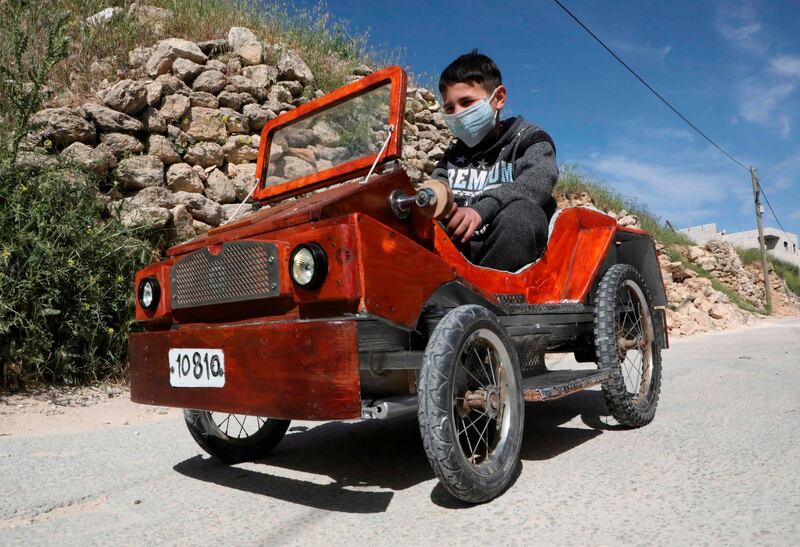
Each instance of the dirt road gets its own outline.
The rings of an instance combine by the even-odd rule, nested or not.
[[[448,498],[427,465],[415,421],[356,423],[295,423],[270,459],[226,468],[208,460],[190,438],[178,411],[142,408],[118,398],[49,416],[35,405],[0,408],[0,545],[175,544],[339,544],[345,541],[372,544],[544,544],[650,544],[655,543],[796,544],[800,528],[800,320],[767,323],[746,330],[682,339],[665,353],[662,398],[655,422],[640,430],[620,431],[608,426],[601,393],[589,392],[541,406],[528,406],[520,477],[506,494],[489,504],[465,507]]]

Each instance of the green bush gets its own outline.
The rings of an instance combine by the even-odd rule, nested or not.
[[[73,384],[122,375],[128,332],[133,323],[133,295],[132,280],[136,271],[151,259],[151,245],[113,220],[101,221],[104,205],[91,178],[77,169],[61,166],[37,172],[4,169],[0,174],[0,267],[0,363],[3,387],[16,387],[44,382]]]
[[[0,387],[13,388],[37,383],[72,384],[123,375],[127,333],[133,324],[133,278],[136,271],[151,259],[152,247],[144,233],[141,238],[114,220],[104,219],[105,205],[95,180],[89,173],[29,148],[19,148],[25,135],[36,129],[30,125],[30,116],[43,101],[41,89],[50,71],[65,55],[64,16],[45,13],[26,0],[8,0],[0,14],[15,25],[10,30],[13,55],[0,63],[0,72],[4,77],[0,88],[4,122],[0,136],[0,319]],[[43,32],[47,38],[41,42],[35,38]]]

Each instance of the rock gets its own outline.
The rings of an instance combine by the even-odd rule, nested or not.
[[[173,194],[174,201],[178,204],[185,206],[194,219],[213,226],[218,226],[225,216],[224,211],[220,205],[200,194],[182,191],[178,191]]]
[[[167,121],[163,115],[155,108],[148,106],[143,110],[138,119],[142,123],[144,131],[150,133],[162,133],[166,132]]]
[[[237,202],[242,202],[247,198],[248,203],[252,201],[252,198],[248,198],[248,196],[253,189],[256,183],[255,178],[255,164],[244,164],[239,166],[233,179],[230,179],[235,189]],[[252,167],[252,171],[241,169],[243,167]]]
[[[205,191],[205,195],[214,201],[222,204],[233,203],[236,199],[236,188],[232,182],[227,176],[217,169],[214,169],[208,176]]]
[[[141,112],[147,105],[147,90],[143,82],[126,79],[118,82],[111,87],[104,95],[104,104],[109,107],[120,112],[131,115],[135,115]]]
[[[276,81],[279,73],[275,67],[268,65],[261,64],[243,68],[243,76],[250,80],[252,88],[249,92],[262,101],[266,99],[269,89]]]
[[[174,15],[172,11],[164,8],[133,2],[128,11],[128,15],[136,20],[143,26],[149,28],[155,35],[163,35],[165,30],[165,26]]]
[[[66,160],[71,161],[91,171],[98,176],[104,176],[108,173],[109,167],[109,157],[101,151],[83,143],[78,142],[74,142],[61,152],[61,157]]]
[[[199,165],[203,167],[218,166],[222,165],[224,158],[223,147],[216,143],[212,142],[200,142],[191,146],[185,154],[184,159],[188,164]]]
[[[433,124],[433,115],[428,109],[424,109],[415,114],[415,121],[418,123]]]
[[[189,135],[178,128],[172,125],[168,125],[167,130],[167,135],[170,141],[174,143],[175,146],[181,149],[187,149],[194,141]]]
[[[184,95],[175,94],[164,97],[161,107],[160,113],[168,124],[180,124],[190,109],[190,99]]]
[[[226,76],[230,76],[240,74],[242,70],[242,63],[241,59],[237,56],[233,56],[228,59],[224,72],[225,72]]]
[[[273,111],[263,108],[256,104],[246,104],[243,108],[243,113],[249,124],[250,131],[260,131],[268,121],[273,119],[277,116]]]
[[[241,58],[242,65],[247,66],[257,65],[262,62],[263,54],[263,47],[261,43],[256,41],[252,41],[240,46],[233,51]]]
[[[140,189],[152,186],[163,186],[164,182],[164,166],[160,159],[147,155],[142,156],[135,156],[121,160],[114,172],[116,179],[120,182],[124,189]]]
[[[290,93],[292,97],[299,97],[303,92],[304,87],[301,82],[297,81],[287,80],[289,81],[281,81],[277,83],[286,90]]]
[[[295,80],[301,82],[304,86],[314,82],[314,77],[310,69],[303,59],[295,52],[290,49],[286,49],[282,54],[277,65],[279,79],[286,80]]]
[[[102,131],[115,132],[130,132],[141,131],[143,127],[142,123],[138,120],[126,114],[119,112],[107,107],[90,103],[86,103],[82,107],[93,121],[96,127]]]
[[[194,62],[203,64],[208,60],[206,56],[195,43],[186,40],[175,38],[160,41],[156,46],[150,58],[146,64],[146,70],[151,77],[155,77],[169,72],[176,58],[184,58]]]
[[[164,88],[164,84],[161,82],[156,81],[145,84],[147,95],[147,101],[148,105],[154,107],[160,104],[163,93]]]
[[[94,148],[95,152],[103,155],[107,159],[109,171],[117,166],[117,160],[113,152],[106,144],[100,143]]]
[[[176,205],[171,211],[171,219],[167,226],[169,238],[172,242],[181,242],[195,237],[196,233],[193,225],[194,219],[184,205]]]
[[[243,205],[240,203],[235,203],[231,204],[226,204],[222,205],[226,218],[226,222],[231,222],[235,220],[239,220],[253,213],[252,207],[247,205],[248,204]]]
[[[108,7],[85,19],[87,24],[95,26],[100,25],[109,21],[115,17],[123,14],[124,10],[119,7]]]
[[[221,72],[216,70],[207,70],[199,75],[194,81],[192,88],[195,91],[204,91],[215,95],[222,91],[227,83],[225,75]]]
[[[128,155],[141,153],[144,149],[143,143],[133,136],[125,133],[107,133],[101,135],[100,139],[102,143],[109,147],[113,154],[118,158]]]
[[[638,226],[639,221],[637,215],[629,215],[623,217],[618,220],[618,224],[623,227],[631,226],[633,227]]]
[[[156,206],[149,206],[131,202],[129,198],[125,198],[119,206],[115,216],[116,216],[122,225],[131,228],[139,228],[147,226],[154,228],[161,228],[167,225],[171,217],[171,212],[167,209]]]
[[[324,146],[329,147],[336,147],[341,140],[341,136],[325,121],[320,121],[311,128],[318,142]]]
[[[206,108],[215,109],[219,107],[219,103],[217,97],[211,93],[199,91],[192,91],[189,96],[190,104],[193,107],[197,106]]]
[[[317,139],[317,135],[310,129],[303,129],[299,128],[292,131],[286,131],[286,141],[289,146],[295,148],[305,148],[315,143]],[[330,159],[329,157],[324,159]]]
[[[205,67],[188,59],[184,59],[180,58],[175,60],[172,66],[172,71],[175,76],[184,81],[190,81],[196,78],[199,74],[205,70]]]
[[[315,154],[313,148],[310,147],[306,148],[290,148],[286,151],[286,155],[302,159],[312,165],[315,163]]]
[[[352,71],[352,75],[359,76],[366,76],[372,73],[373,71],[369,66],[362,64],[358,66]]]
[[[156,81],[163,85],[163,95],[180,94],[187,95],[192,91],[182,80],[171,74],[162,74],[156,78]]]
[[[206,64],[207,70],[216,70],[224,73],[227,69],[227,65],[223,62],[218,59],[210,59]]]
[[[268,94],[268,98],[271,102],[282,103],[289,103],[292,99],[292,95],[289,90],[281,85],[277,84],[271,87]]]
[[[347,147],[336,147],[332,148],[317,146],[315,149],[315,153],[318,158],[335,162],[337,162],[347,157],[349,153]]]
[[[245,27],[231,27],[228,33],[227,42],[230,50],[234,51],[241,46],[251,42],[257,42],[258,38],[251,30]]]
[[[167,187],[174,192],[183,191],[183,192],[202,193],[205,188],[202,181],[192,167],[186,163],[176,163],[169,167],[166,174]]]
[[[132,50],[128,52],[128,64],[133,68],[138,68],[146,64],[152,53],[152,48],[146,47],[137,46]]]
[[[218,112],[222,113],[223,119],[228,133],[239,134],[245,134],[249,133],[249,122],[243,115],[229,108],[220,108]]]
[[[215,39],[199,42],[197,44],[201,51],[208,56],[214,53],[221,52],[228,42],[224,39]]]
[[[150,135],[147,146],[147,151],[148,155],[155,157],[161,160],[163,164],[170,165],[181,161],[181,157],[171,142],[166,138],[160,135]]]
[[[208,232],[212,227],[212,226],[197,220],[193,220],[193,226],[195,230],[198,234],[203,234]],[[224,215],[224,210],[223,213]]]
[[[228,137],[226,144],[222,148],[226,160],[230,163],[245,163],[249,161],[255,161],[258,156],[258,150],[261,138],[257,135],[251,136],[241,136],[234,136]]]
[[[218,96],[218,101],[220,106],[229,108],[233,110],[240,111],[245,104],[250,104],[255,102],[255,100],[249,93],[231,93],[223,90]]]
[[[31,119],[32,124],[42,126],[37,130],[43,141],[48,141],[57,146],[66,146],[75,142],[90,144],[94,143],[96,139],[96,131],[95,126],[84,118],[83,113],[79,110],[64,107],[44,109],[34,114]]]
[[[287,180],[291,180],[311,174],[315,172],[315,168],[308,162],[296,157],[288,156],[284,158],[284,163],[283,172],[284,176]]]
[[[206,182],[208,178],[208,174],[206,171],[206,169],[199,165],[193,165],[192,167],[195,172],[198,176],[203,182]],[[211,168],[207,168],[209,169],[213,169],[213,167]]]

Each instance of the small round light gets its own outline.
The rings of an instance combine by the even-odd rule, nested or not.
[[[307,289],[313,289],[319,287],[322,283],[327,273],[327,257],[322,247],[318,243],[301,244],[293,250],[290,260],[290,273],[293,280],[297,285]]]
[[[139,285],[138,292],[138,297],[140,305],[145,309],[151,311],[155,309],[158,305],[160,294],[160,287],[158,281],[153,277],[149,277],[142,280]]]

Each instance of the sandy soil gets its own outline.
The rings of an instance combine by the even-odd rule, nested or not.
[[[37,436],[63,432],[68,433],[97,430],[106,427],[134,425],[180,415],[179,409],[141,405],[131,402],[129,390],[125,386],[117,385],[102,385],[89,387],[66,389],[52,389],[40,392],[16,394],[0,394],[0,436]]]

